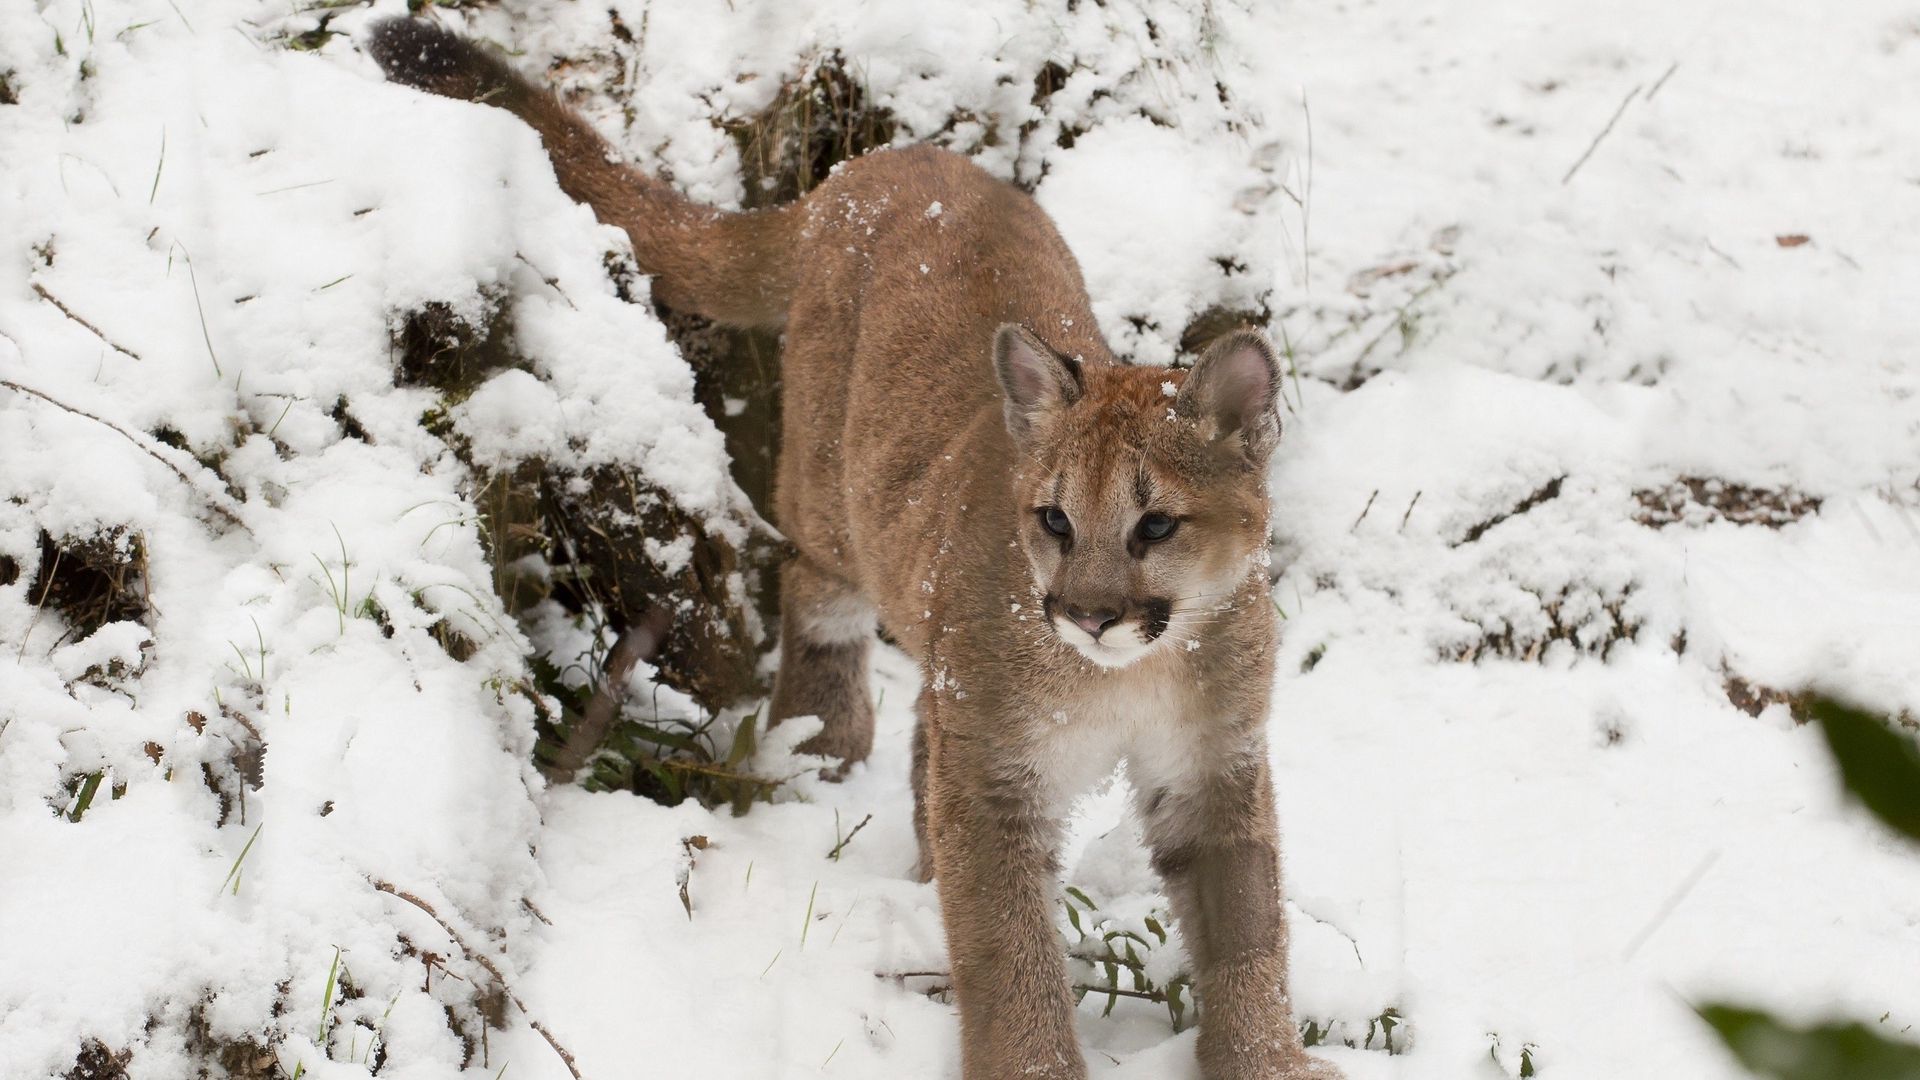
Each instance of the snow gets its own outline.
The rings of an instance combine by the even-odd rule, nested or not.
[[[1920,862],[1842,800],[1817,735],[1777,703],[1750,717],[1728,701],[1729,679],[1782,691],[1818,683],[1890,712],[1920,711],[1920,186],[1913,16],[1895,1],[1676,9],[1665,3],[1278,7],[1125,0],[1038,13],[1019,3],[514,4],[440,15],[515,49],[521,66],[553,77],[630,158],[706,201],[740,204],[740,152],[713,118],[750,118],[810,62],[837,48],[907,141],[936,140],[1032,187],[1079,256],[1107,338],[1132,361],[1168,362],[1203,311],[1260,312],[1288,356],[1286,437],[1274,467],[1276,602],[1287,617],[1271,729],[1292,917],[1295,1003],[1351,1078],[1518,1076],[1522,1051],[1543,1078],[1738,1077],[1686,1004],[1723,996],[1788,1012],[1913,1024]],[[241,0],[185,5],[57,0],[0,7],[0,146],[0,381],[1,424],[0,730],[0,1076],[61,1075],[87,1039],[130,1052],[130,1076],[193,1077],[216,1045],[248,1044],[309,1077],[567,1076],[536,1018],[596,1077],[659,1072],[742,1078],[957,1076],[957,1015],[929,990],[946,967],[935,888],[914,883],[907,749],[919,674],[896,652],[877,656],[875,757],[836,786],[805,778],[742,817],[545,783],[532,767],[533,705],[511,688],[540,653],[565,663],[597,642],[551,603],[508,616],[479,529],[473,472],[544,461],[633,467],[723,537],[753,527],[691,373],[647,304],[622,301],[605,265],[627,242],[558,192],[535,136],[505,114],[386,86],[352,39],[399,0],[323,13]],[[1116,779],[1081,802],[1062,872],[1110,925],[1142,934],[1163,907]],[[80,635],[33,590],[42,534],[141,543],[145,615]],[[397,321],[429,304],[511,333],[519,361],[450,400],[393,376]],[[1079,1016],[1095,1077],[1197,1078],[1191,1044],[1157,1005],[1088,995]],[[1648,525],[1640,496],[1688,477],[1805,495],[1819,507],[1774,529],[1694,509]],[[486,975],[426,912],[375,883],[415,896],[496,964],[517,998],[478,1047]],[[756,768],[791,769],[800,722],[765,735]],[[1177,930],[1144,958],[1157,982],[1183,970]],[[684,536],[643,541],[673,567],[692,557]],[[336,954],[351,987],[322,1007]],[[328,17],[315,53],[285,47]],[[455,661],[436,626],[477,646]]]

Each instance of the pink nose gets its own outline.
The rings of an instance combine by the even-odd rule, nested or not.
[[[1064,605],[1066,614],[1073,623],[1096,639],[1100,637],[1103,631],[1118,621],[1118,613],[1104,610],[1088,612],[1069,605]]]

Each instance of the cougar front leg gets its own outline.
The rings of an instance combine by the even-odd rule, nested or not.
[[[1083,1080],[1087,1076],[1074,1028],[1074,1001],[1066,981],[1063,945],[1053,923],[1058,825],[1042,812],[1030,778],[1016,775],[975,737],[958,735],[936,722],[928,725],[928,829],[961,1020],[964,1080]]]
[[[1340,1080],[1338,1069],[1308,1057],[1297,1033],[1287,987],[1288,934],[1282,903],[1276,815],[1264,737],[1255,736],[1232,760],[1168,788],[1141,790],[1152,861],[1170,898],[1195,974],[1202,1016],[1197,1052],[1206,1080]]]
[[[798,746],[801,752],[833,756],[843,763],[830,775],[842,775],[847,767],[866,758],[872,746],[874,721],[868,694],[868,658],[875,626],[872,609],[849,584],[817,568],[801,556],[787,562],[782,575],[782,605],[781,660],[775,683],[770,715],[773,724],[795,716],[817,715],[824,725],[820,733]]]

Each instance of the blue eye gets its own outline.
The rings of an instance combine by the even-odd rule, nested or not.
[[[1150,543],[1155,543],[1166,540],[1176,531],[1179,522],[1166,514],[1152,513],[1143,516],[1138,523],[1137,530],[1140,538]]]
[[[1057,537],[1064,538],[1069,537],[1072,532],[1071,522],[1066,513],[1058,507],[1050,506],[1039,509],[1039,515],[1042,525],[1048,532]]]

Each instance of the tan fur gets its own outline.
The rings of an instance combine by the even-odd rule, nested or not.
[[[924,669],[913,767],[923,872],[938,878],[961,1020],[967,1080],[1085,1077],[1057,930],[1056,850],[1068,801],[1125,757],[1152,852],[1186,939],[1203,1008],[1198,1054],[1208,1080],[1296,1080],[1339,1075],[1301,1050],[1286,992],[1286,936],[1265,732],[1276,630],[1261,553],[1267,544],[1266,456],[1278,434],[1272,347],[1249,331],[1218,341],[1190,372],[1118,366],[1100,336],[1073,256],[1036,203],[957,156],[928,146],[884,151],[851,162],[800,202],[769,212],[731,215],[692,205],[658,180],[620,165],[585,124],[488,55],[428,24],[394,20],[376,26],[371,48],[392,77],[444,94],[500,104],[528,121],[544,137],[563,188],[627,232],[663,303],[727,321],[784,326],[784,445],[776,517],[798,552],[783,574],[782,655],[771,715],[820,715],[826,728],[807,748],[860,761],[873,742],[865,673],[875,619]],[[1139,531],[1148,512],[1179,521],[1170,538],[1149,544]],[[1039,510],[1051,506],[1072,520],[1070,543],[1049,531]]]

